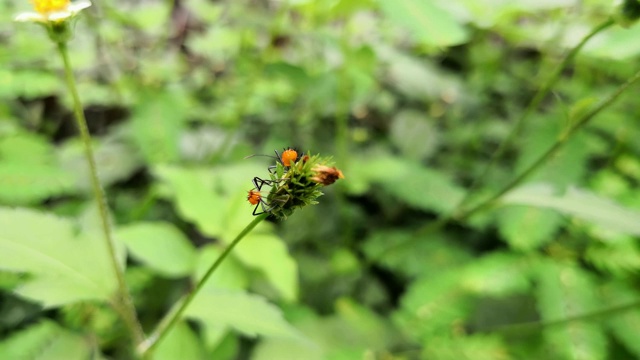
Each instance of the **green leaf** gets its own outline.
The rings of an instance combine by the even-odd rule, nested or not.
[[[195,360],[200,359],[204,360],[206,358],[204,350],[198,336],[189,327],[185,322],[180,322],[173,327],[167,335],[166,339],[159,344],[157,350],[154,351],[153,358],[157,360],[165,360],[184,359]]]
[[[9,98],[24,97],[29,99],[56,94],[61,87],[62,83],[59,77],[48,72],[29,70],[20,70],[5,68],[0,71],[0,98]]]
[[[565,194],[555,194],[552,187],[544,184],[522,186],[504,196],[500,201],[504,204],[516,204],[533,206],[555,210],[563,214],[576,217],[589,223],[601,226],[609,230],[631,235],[640,235],[640,212],[623,207],[608,199],[600,197],[587,191],[571,188],[567,190]]]
[[[471,253],[441,233],[433,233],[421,236],[410,231],[390,230],[381,229],[374,232],[366,239],[363,249],[368,259],[386,267],[391,270],[410,276],[425,274],[431,274],[457,268],[466,264],[472,259]]]
[[[4,163],[0,162],[0,202],[13,205],[30,204],[36,203],[51,197],[70,193],[74,186],[74,180],[72,174],[52,165],[21,163]]]
[[[635,239],[630,236],[619,236],[615,241],[606,241],[602,243],[590,243],[584,255],[585,260],[599,269],[610,272],[615,275],[621,276],[627,274],[633,274],[640,269],[640,249],[638,249]]]
[[[543,321],[556,321],[586,314],[596,311],[599,305],[596,288],[588,274],[576,266],[548,261],[541,263],[537,273],[538,287],[536,296],[539,310]],[[607,339],[600,326],[595,323],[583,321],[572,321],[560,326],[546,327],[543,334],[549,350],[553,352],[553,359],[577,359],[594,360],[606,358]]]
[[[525,206],[509,206],[498,210],[497,218],[499,231],[511,248],[522,251],[528,251],[533,250],[542,246],[553,239],[554,234],[563,221],[562,216],[555,212],[548,210]]]
[[[142,166],[142,159],[131,146],[115,140],[116,139],[94,139],[92,142],[96,164],[98,171],[98,176],[102,186],[106,187],[117,182],[128,178],[138,169]],[[76,138],[65,142],[61,147],[58,153],[62,169],[68,174],[73,176],[76,187],[82,191],[87,192],[92,191],[92,187],[89,170],[84,151],[84,146],[81,140]]]
[[[400,112],[395,116],[391,125],[391,139],[395,145],[400,149],[405,156],[413,160],[419,161],[424,159],[433,154],[439,144],[440,135],[438,129],[434,124],[432,120],[428,118],[426,114],[415,111],[404,110]]]
[[[248,234],[234,250],[234,255],[245,264],[263,272],[269,281],[279,292],[284,300],[289,301],[296,301],[298,294],[298,269],[295,260],[289,255],[288,250],[283,240],[274,235],[266,234]]]
[[[196,254],[194,247],[184,235],[173,224],[164,222],[147,222],[143,223],[136,223],[121,227],[115,232],[115,236],[126,245],[132,255],[146,265],[163,275],[170,277],[178,277],[190,274],[195,266]]]
[[[486,360],[506,360],[511,359],[507,346],[499,337],[495,336],[478,334],[479,335],[453,337],[445,336],[436,336],[425,341],[422,354],[422,358],[436,360],[456,360],[463,359]]]
[[[171,162],[179,159],[179,137],[183,128],[183,121],[187,111],[186,102],[183,93],[159,91],[155,93],[149,93],[140,100],[133,113],[131,128],[133,136],[147,162],[153,164]]]
[[[408,289],[401,299],[400,309],[393,314],[394,321],[407,335],[418,341],[424,341],[438,334],[450,332],[456,322],[469,316],[471,308],[471,301],[463,292],[459,282],[460,273],[454,270],[432,274],[427,274],[411,283]]]
[[[634,41],[640,34],[640,23],[638,23],[627,29],[620,27],[613,27],[599,34],[586,44],[583,52],[595,57],[606,59],[624,60],[633,58],[640,54],[640,44]]]
[[[444,174],[434,169],[425,168],[419,163],[391,156],[377,156],[370,158],[362,158],[352,162],[352,166],[350,170],[355,176],[381,185],[386,191],[412,207],[423,210],[441,212],[448,212],[456,206],[463,196],[463,189],[456,185]]]
[[[14,291],[19,295],[37,301],[48,307],[85,300],[108,300],[116,287],[116,283],[104,240],[101,233],[83,233],[78,235],[73,222],[31,210],[0,208],[0,269],[28,273],[32,278]]]
[[[183,219],[194,222],[203,233],[212,237],[219,236],[222,231],[222,221],[224,214],[223,201],[221,197],[215,190],[213,178],[210,170],[198,169],[184,169],[179,167],[167,166],[156,166],[153,171],[154,175],[160,179],[162,183],[166,185],[168,192],[173,199],[178,212]]]
[[[300,333],[284,320],[279,309],[269,303],[263,298],[257,295],[252,295],[243,292],[215,291],[201,291],[187,309],[186,315],[204,322],[210,326],[222,328],[230,327],[248,336],[261,335],[267,337],[281,337],[298,338]]]
[[[630,352],[638,358],[640,358],[640,343],[637,336],[640,332],[640,310],[637,305],[640,298],[640,293],[635,286],[618,281],[616,282],[611,282],[603,288],[604,299],[611,308],[619,306],[627,306],[631,304],[636,304],[633,308],[613,314],[607,316],[607,324],[609,329],[617,340]]]
[[[482,295],[497,296],[502,296],[525,293],[530,287],[529,272],[527,259],[517,254],[496,252],[481,258],[471,263],[465,267],[464,272],[460,281],[462,287],[469,291]]]
[[[0,342],[0,359],[38,360],[79,359],[89,359],[94,349],[91,348],[89,341],[78,335],[70,332],[60,327],[56,324],[50,321],[42,321],[13,334]]]
[[[426,45],[437,46],[449,46],[461,44],[467,41],[469,36],[465,28],[456,21],[451,14],[441,8],[430,0],[399,0],[395,1],[377,1],[385,15],[399,26],[407,28],[418,41]]]
[[[207,281],[203,287],[213,290],[225,289],[230,290],[243,290],[247,288],[249,284],[249,277],[245,268],[234,256],[229,256],[223,261]],[[212,245],[201,248],[195,273],[195,279],[199,280],[218,258],[221,254],[222,250]]]

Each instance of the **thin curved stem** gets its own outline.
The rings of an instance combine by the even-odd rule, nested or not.
[[[592,37],[611,26],[615,23],[611,18],[597,26],[589,33],[574,47],[570,50],[558,66],[556,66],[554,71],[544,84],[536,93],[526,108],[516,122],[507,136],[493,153],[480,175],[475,178],[464,196],[459,202],[455,209],[460,209],[466,204],[476,189],[482,182],[492,168],[495,163],[505,152],[510,145],[521,131],[525,121],[539,106],[542,101],[560,78],[562,72],[584,46]]]
[[[176,310],[169,312],[156,328],[148,339],[140,343],[138,347],[138,352],[144,356],[148,356],[153,350],[164,338],[180,319],[188,306],[214,272],[221,264],[234,248],[249,232],[270,214],[264,213],[255,218],[252,222],[247,225],[225,249],[211,266],[193,289],[181,302],[179,306]]]
[[[511,335],[519,333],[526,333],[541,330],[545,328],[565,325],[572,322],[596,320],[611,315],[636,309],[640,306],[640,300],[638,300],[630,303],[600,310],[562,319],[546,321],[536,321],[516,324],[506,325],[491,329],[481,330],[483,332],[504,334],[505,335]]]
[[[454,218],[459,220],[468,217],[477,212],[491,205],[498,199],[518,185],[541,166],[549,160],[566,142],[573,134],[585,125],[603,110],[610,106],[622,94],[632,85],[640,79],[640,71],[638,71],[614,92],[604,99],[594,108],[575,121],[566,131],[562,133],[551,147],[527,168],[520,174],[492,196],[484,201],[468,210],[462,212]]]
[[[67,47],[65,42],[57,42],[57,47],[64,64],[65,76],[67,86],[72,96],[74,112],[76,123],[79,130],[84,149],[85,158],[89,168],[90,177],[92,188],[99,212],[104,239],[107,246],[109,256],[112,269],[117,280],[118,288],[117,298],[112,303],[116,310],[123,318],[135,342],[138,343],[144,339],[144,334],[138,321],[136,313],[124,279],[124,275],[122,270],[118,264],[115,247],[112,237],[105,195],[97,174],[97,168],[93,151],[90,135],[79,96],[76,86],[71,64],[69,59]]]

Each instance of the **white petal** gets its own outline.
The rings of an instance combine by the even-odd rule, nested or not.
[[[68,5],[67,10],[71,12],[73,14],[77,13],[82,10],[91,6],[92,5],[90,1],[84,0],[80,0],[82,1],[73,2]]]
[[[25,13],[20,13],[18,14],[14,17],[14,21],[21,22],[46,22],[47,18],[41,14],[40,13],[32,12],[23,12]]]
[[[72,13],[67,10],[62,10],[64,11],[60,11],[52,12],[47,15],[47,19],[50,21],[61,21],[68,18],[73,15]]]

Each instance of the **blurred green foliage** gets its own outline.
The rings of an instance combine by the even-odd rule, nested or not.
[[[157,359],[623,359],[640,357],[640,277],[640,126],[636,87],[597,117],[520,186],[472,217],[438,223],[455,209],[530,101],[566,52],[587,33],[620,10],[609,0],[518,1],[368,0],[123,1],[105,0],[93,5],[79,17],[69,46],[96,153],[100,178],[107,193],[119,253],[143,328],[148,334],[253,217],[245,196],[254,176],[266,177],[271,160],[244,157],[290,146],[332,157],[347,177],[328,189],[318,205],[306,207],[282,222],[263,222],[232,252],[154,354]],[[98,229],[98,217],[58,58],[44,31],[30,24],[11,23],[12,15],[29,8],[27,1],[9,0],[0,3],[0,219],[0,359],[118,359],[132,357],[123,323],[108,303],[115,287]],[[500,189],[543,154],[574,121],[638,70],[640,25],[608,28],[591,40],[570,66],[470,198],[475,205]]]

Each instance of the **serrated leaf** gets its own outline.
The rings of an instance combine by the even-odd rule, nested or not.
[[[359,159],[353,162],[350,171],[356,176],[364,178],[371,182],[379,184],[389,193],[403,201],[410,206],[415,208],[429,211],[444,212],[452,210],[462,198],[464,191],[454,183],[444,174],[436,170],[423,167],[421,164],[403,159],[389,156],[378,156],[373,158]]]
[[[182,218],[195,223],[202,232],[212,237],[219,236],[223,230],[222,225],[222,221],[224,214],[224,210],[222,198],[217,193],[213,185],[213,178],[210,170],[196,169],[184,169],[179,167],[165,166],[157,166],[153,171],[154,175],[160,179],[167,187],[174,201],[178,212]]]
[[[569,216],[573,216],[589,223],[601,226],[608,230],[633,235],[640,235],[640,212],[619,205],[609,199],[600,197],[587,191],[574,188],[569,188],[564,195],[556,194],[551,186],[542,184],[519,187],[506,195],[500,200],[504,204],[519,204],[552,209]]]
[[[471,308],[471,301],[464,294],[459,284],[459,273],[453,270],[436,274],[427,274],[412,283],[402,298],[400,309],[393,314],[394,321],[410,337],[418,341],[422,341],[430,338],[437,334],[451,332],[456,322],[460,321],[468,316]]]
[[[481,295],[498,296],[502,296],[525,293],[530,287],[528,263],[524,257],[510,253],[493,253],[473,262],[466,267],[460,281],[462,287],[469,291]]]
[[[269,281],[279,292],[284,300],[289,301],[296,301],[298,294],[298,271],[297,264],[293,258],[289,255],[288,250],[282,239],[274,235],[266,234],[254,234],[248,234],[234,250],[235,256],[247,265],[263,272]]]
[[[57,196],[71,192],[74,186],[74,180],[72,175],[55,166],[40,164],[0,163],[0,203],[11,205],[32,204],[41,201],[53,196]]]
[[[393,271],[402,273],[408,276],[415,276],[423,274],[431,274],[445,271],[462,266],[471,260],[471,253],[464,248],[453,242],[440,233],[430,234],[422,236],[408,231],[390,230],[379,230],[374,232],[366,239],[363,248],[367,258]]]
[[[220,291],[201,291],[186,310],[186,315],[192,318],[200,320],[213,327],[232,328],[248,336],[261,335],[267,337],[282,337],[297,338],[301,335],[289,324],[283,318],[280,310],[260,296],[241,292]]]
[[[152,164],[172,162],[179,158],[179,140],[187,110],[184,95],[179,92],[173,93],[161,91],[157,93],[148,94],[140,100],[132,115],[131,124],[132,134],[142,153],[147,162]]]
[[[582,270],[576,266],[568,264],[561,264],[548,261],[541,263],[537,273],[538,286],[536,295],[539,311],[544,321],[556,321],[590,313],[597,310],[599,304],[596,294],[596,288],[591,278]],[[596,323],[581,321],[573,321],[561,325],[545,328],[543,332],[545,341],[554,354],[556,359],[572,359],[597,360],[606,358],[607,339],[600,326]]]
[[[201,343],[197,335],[189,327],[185,322],[180,322],[173,327],[162,342],[158,346],[157,350],[154,351],[153,359],[161,360],[188,359],[191,360],[206,359],[205,353]]]
[[[0,359],[37,360],[80,359],[88,359],[93,351],[88,342],[80,336],[70,332],[49,321],[42,321],[38,323],[18,332],[13,334],[8,338],[0,342]]]
[[[637,336],[640,332],[640,310],[637,305],[632,308],[628,308],[623,311],[611,314],[607,316],[607,323],[608,327],[618,341],[630,352],[640,359],[640,343]],[[625,283],[619,281],[609,283],[603,289],[604,299],[610,307],[625,306],[632,304],[637,304],[640,294],[635,287]]]
[[[508,348],[504,342],[498,336],[485,335],[478,334],[478,335],[453,337],[437,336],[425,341],[422,353],[422,358],[436,360],[456,360],[463,359],[486,360],[506,360],[511,359]]]
[[[538,248],[543,245],[552,240],[553,235],[561,224],[563,220],[560,215],[552,211],[533,207],[521,206],[510,206],[499,210],[497,215],[499,231],[509,245],[514,249],[522,251],[529,251]]]
[[[134,257],[161,274],[170,277],[178,277],[190,274],[194,268],[196,257],[196,252],[193,246],[189,241],[173,224],[164,222],[146,222],[142,223],[136,223],[120,227],[116,230],[115,237],[124,243]]]
[[[102,233],[89,233],[77,234],[73,222],[67,220],[31,210],[0,208],[0,269],[28,273],[31,277],[29,281],[14,290],[17,294],[39,302],[48,307],[85,300],[108,300],[117,286],[102,236]]]
[[[223,261],[207,281],[203,287],[213,290],[225,289],[230,290],[243,290],[248,287],[249,281],[247,271],[243,265],[233,256],[229,256]],[[195,274],[195,279],[200,279],[218,258],[223,251],[212,245],[201,249],[197,263]]]
[[[0,98],[7,98],[24,97],[28,99],[49,95],[57,93],[60,88],[62,83],[59,77],[50,73],[42,71],[7,69],[2,69],[0,72]]]
[[[424,44],[434,46],[450,46],[460,44],[466,42],[468,38],[468,32],[455,20],[451,14],[439,7],[432,0],[398,0],[394,1],[377,1],[385,15],[399,26],[407,28],[418,41]]]
[[[401,111],[395,116],[391,125],[391,130],[390,137],[393,142],[402,152],[407,157],[413,160],[420,161],[430,156],[436,149],[438,145],[439,131],[426,114],[415,111]]]
[[[94,139],[93,144],[95,160],[98,172],[98,176],[102,186],[106,187],[118,181],[126,179],[132,175],[136,170],[142,166],[142,162],[140,157],[131,146],[125,144],[111,139]],[[67,173],[73,176],[75,186],[82,191],[87,192],[92,191],[92,187],[89,170],[84,151],[84,145],[80,139],[71,139],[63,144],[58,153],[61,168]]]

